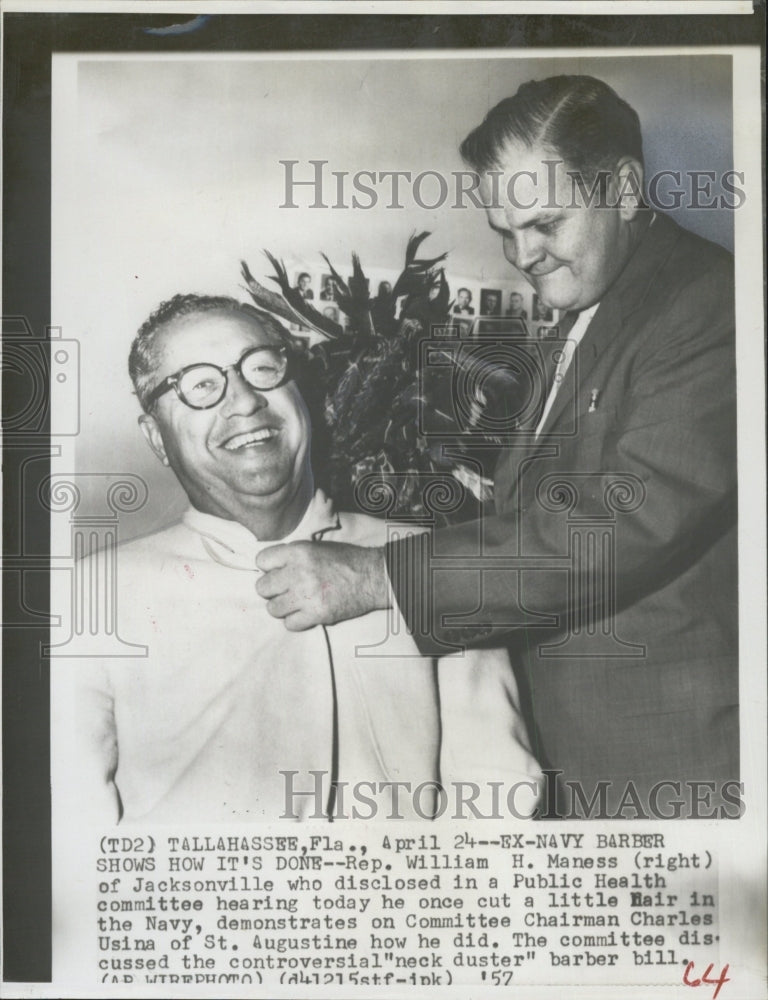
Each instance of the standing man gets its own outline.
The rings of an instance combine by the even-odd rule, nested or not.
[[[644,206],[642,134],[637,113],[604,82],[580,75],[529,82],[494,108],[462,144],[463,157],[480,172],[489,225],[499,234],[505,255],[547,306],[568,312],[569,350],[562,351],[536,425],[501,453],[495,476],[495,515],[434,533],[429,545],[406,539],[381,550],[331,550],[326,546],[281,546],[262,551],[260,592],[290,630],[352,616],[396,601],[422,651],[472,644],[490,627],[506,636],[528,690],[537,731],[535,752],[556,771],[567,815],[717,816],[738,814],[738,727],[735,390],[733,263],[730,254]],[[610,517],[615,540],[594,563],[574,552],[568,523],[587,524]]]

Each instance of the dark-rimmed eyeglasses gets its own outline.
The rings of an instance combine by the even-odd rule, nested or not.
[[[223,398],[227,390],[229,371],[235,371],[250,387],[263,392],[278,388],[291,378],[289,352],[285,347],[259,346],[248,351],[234,364],[223,368],[212,363],[199,363],[186,366],[163,380],[147,396],[147,406],[151,407],[161,395],[173,388],[182,402],[193,409],[207,409],[217,405]]]

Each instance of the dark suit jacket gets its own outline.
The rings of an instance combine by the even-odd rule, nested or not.
[[[637,789],[642,813],[674,812],[675,786],[660,787],[655,804],[648,799],[658,782],[714,781],[717,791],[699,790],[700,806],[691,806],[692,793],[681,786],[682,815],[711,813],[709,803],[722,804],[720,784],[738,778],[735,378],[733,260],[729,253],[657,215],[593,318],[538,440],[526,433],[503,449],[495,475],[495,512],[483,520],[435,532],[430,541],[414,539],[389,544],[387,553],[391,580],[400,608],[424,651],[496,640],[503,633],[511,648],[535,723],[534,750],[545,765],[561,771],[560,790],[566,789],[565,811],[586,812],[564,782],[577,782],[589,798],[604,780],[612,784],[598,793],[609,815]]]

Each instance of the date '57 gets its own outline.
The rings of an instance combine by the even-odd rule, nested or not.
[[[695,987],[703,985],[712,985],[716,987],[712,996],[712,1000],[716,1000],[722,986],[731,980],[726,976],[730,965],[727,964],[723,967],[718,978],[712,978],[713,963],[709,964],[701,978],[694,978],[694,962],[687,963],[683,976],[683,983],[688,986]]]

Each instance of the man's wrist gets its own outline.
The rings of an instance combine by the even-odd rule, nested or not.
[[[365,549],[364,574],[364,589],[371,605],[371,610],[383,610],[392,607],[392,596],[390,587],[384,547]]]

